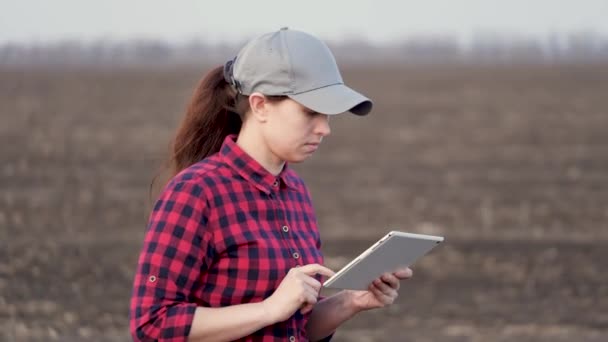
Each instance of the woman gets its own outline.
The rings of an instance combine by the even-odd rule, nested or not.
[[[239,53],[236,58],[211,71],[198,87],[175,139],[172,160],[174,175],[161,194],[151,214],[135,277],[130,314],[130,325],[133,338],[138,341],[223,341],[240,339],[244,341],[299,341],[329,339],[336,328],[358,312],[391,304],[396,298],[400,280],[411,277],[410,268],[385,274],[371,284],[368,291],[343,291],[326,298],[319,298],[321,276],[330,277],[334,272],[323,266],[316,220],[307,187],[287,163],[304,161],[317,149],[323,138],[330,133],[329,116],[348,111],[360,115],[370,113],[372,102],[344,85],[333,56],[326,45],[311,35],[285,28],[252,40]]]

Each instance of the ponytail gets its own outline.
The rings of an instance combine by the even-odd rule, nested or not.
[[[225,81],[222,66],[218,66],[210,71],[201,81],[195,91],[187,107],[185,115],[173,141],[170,161],[171,176],[174,176],[184,169],[212,154],[218,152],[226,136],[232,134],[238,134],[241,128],[243,111],[236,110],[236,93],[230,85]]]
[[[186,112],[172,142],[169,157],[151,181],[150,188],[150,200],[158,189],[153,189],[158,178],[167,180],[172,178],[184,169],[219,151],[225,137],[231,134],[239,134],[244,115],[249,109],[247,97],[239,94],[225,81],[223,73],[223,66],[218,66],[210,71],[199,83],[189,103],[186,108]],[[170,171],[167,175],[164,171]]]
[[[218,66],[210,71],[199,83],[187,107],[185,115],[171,145],[170,155],[164,166],[169,169],[168,179],[172,178],[186,168],[219,151],[226,136],[239,133],[242,125],[243,119],[249,110],[248,96],[237,93],[234,89],[225,79],[223,66]],[[152,198],[155,182],[160,177],[164,168],[160,169],[150,184],[150,197]],[[266,96],[267,101],[276,102],[282,101],[288,97],[282,95]]]

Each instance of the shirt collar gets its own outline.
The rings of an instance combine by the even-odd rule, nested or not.
[[[284,186],[294,189],[296,188],[291,179],[289,169],[287,161],[281,172],[276,176],[271,173],[267,170],[258,162],[249,155],[236,144],[237,135],[232,134],[227,136],[224,140],[219,152],[224,162],[232,168],[245,179],[266,193],[270,193]]]

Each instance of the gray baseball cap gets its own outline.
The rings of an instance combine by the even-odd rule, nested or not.
[[[278,95],[287,96],[304,106],[319,113],[331,115],[342,113],[348,111],[358,115],[366,115],[372,110],[372,101],[366,97],[345,85],[333,55],[327,46],[319,39],[307,33],[283,28],[278,31],[265,34],[253,39],[244,46],[233,60],[227,62],[224,69],[224,76],[242,95],[249,95],[256,92],[271,96]]]

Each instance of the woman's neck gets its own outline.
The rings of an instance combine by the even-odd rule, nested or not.
[[[242,128],[236,140],[236,144],[263,167],[273,175],[278,175],[283,169],[285,162],[272,153],[262,138],[259,134],[253,134]]]

